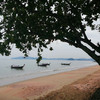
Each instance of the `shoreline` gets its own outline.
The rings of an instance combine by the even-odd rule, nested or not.
[[[46,95],[52,91],[61,89],[63,86],[71,84],[76,81],[85,77],[91,74],[92,74],[97,71],[100,70],[100,66],[96,65],[96,66],[87,67],[78,69],[76,70],[65,72],[55,74],[41,77],[27,80],[19,82],[14,83],[9,85],[3,86],[0,87],[0,100],[34,100],[34,99],[44,95]],[[5,94],[6,92],[6,96]]]
[[[9,85],[14,83],[23,81],[32,79],[36,78],[43,77],[51,75],[54,75],[60,73],[72,71],[77,70],[83,68],[92,67],[90,66],[94,66],[97,64],[94,64],[90,65],[92,64],[88,64],[84,66],[82,65],[81,67],[77,66],[64,66],[61,68],[53,69],[49,69],[42,71],[44,70],[37,72],[33,73],[35,72],[33,72],[21,74],[16,75],[12,76],[14,75],[10,76],[5,77],[1,78],[0,79],[0,87],[3,86]]]

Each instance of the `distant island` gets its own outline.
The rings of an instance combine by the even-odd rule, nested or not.
[[[95,61],[91,58],[41,58],[44,60],[67,60],[74,61],[72,60],[79,61]],[[36,60],[38,58],[36,57],[14,57],[10,59],[27,59]]]

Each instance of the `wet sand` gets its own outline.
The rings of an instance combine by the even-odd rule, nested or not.
[[[59,90],[64,86],[66,85],[66,86],[75,82],[81,79],[83,79],[88,76],[100,70],[100,66],[90,66],[92,67],[83,68],[76,70],[68,72],[65,72],[53,75],[46,76],[42,77],[29,80],[25,81],[19,82],[12,84],[0,87],[0,100],[33,100],[40,97],[41,96],[42,96],[46,95],[52,91]],[[78,83],[78,85],[73,86],[77,88],[81,88],[81,87]]]

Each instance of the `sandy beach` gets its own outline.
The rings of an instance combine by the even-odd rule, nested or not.
[[[85,68],[82,68],[77,70],[66,72],[56,74],[42,77],[38,78],[35,78],[30,80],[19,82],[4,86],[0,87],[0,100],[32,100],[36,99],[41,100],[63,100],[65,99],[55,98],[54,98],[53,94],[57,95],[57,93],[59,98],[59,93],[62,94],[66,86],[67,92],[68,95],[68,92],[72,92],[71,90],[75,91],[75,93],[77,93],[76,91],[77,89],[79,94],[80,93],[84,91],[85,89],[85,91],[89,90],[92,94],[94,90],[100,86],[98,85],[97,85],[100,80],[100,66],[96,65],[98,66],[93,66]],[[74,100],[83,100],[81,99],[71,99]],[[49,98],[53,97],[52,98],[52,99]],[[56,95],[55,97],[57,97]],[[52,92],[53,91],[55,92]]]

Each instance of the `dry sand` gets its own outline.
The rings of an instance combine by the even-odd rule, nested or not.
[[[61,97],[61,93],[63,93],[66,89],[67,93],[70,92],[75,91],[75,93],[70,95],[74,95],[76,92],[79,96],[81,92],[81,95],[84,90],[85,91],[84,93],[91,88],[94,92],[95,89],[93,87],[99,88],[98,87],[98,86],[96,87],[94,83],[99,80],[100,80],[100,74],[98,74],[99,69],[100,71],[100,66],[91,66],[93,67],[89,67],[76,70],[68,72],[58,73],[60,74],[51,75],[43,77],[33,79],[25,81],[19,82],[12,84],[0,87],[0,100],[33,100],[37,98],[40,98],[37,100],[66,100],[64,99],[60,99],[59,94]],[[48,94],[49,94],[49,95],[45,97],[41,98],[38,97],[46,95]],[[53,98],[56,97],[57,97],[53,95],[55,94],[56,95],[58,94],[58,96],[58,98]],[[55,91],[56,89],[56,92],[53,92],[50,94],[49,93],[52,91]],[[74,100],[83,100],[81,99],[71,99]],[[76,89],[77,90],[82,90],[82,91],[78,91],[78,93],[77,93]],[[94,75],[94,78],[92,79],[93,76],[90,75]],[[63,88],[63,89],[60,88],[64,87]],[[49,98],[53,97],[52,98],[52,99]],[[53,96],[51,96],[52,94]],[[94,85],[91,85],[92,84]]]

